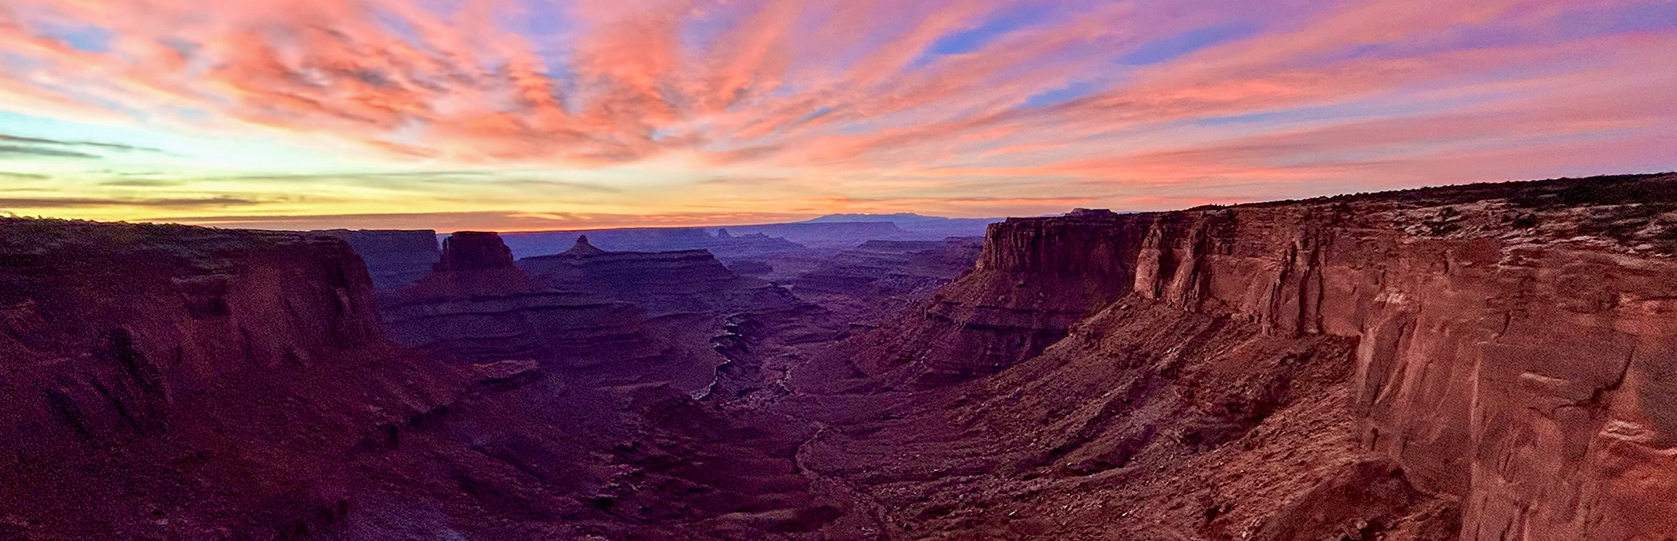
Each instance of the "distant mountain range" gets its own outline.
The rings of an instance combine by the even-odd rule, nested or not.
[[[950,218],[920,215],[911,213],[899,213],[895,214],[832,214],[798,223],[861,223],[888,222],[907,232],[921,236],[950,237],[984,236],[988,224],[1003,221],[1003,218]]]
[[[988,225],[1001,219],[957,219],[905,214],[833,214],[801,222],[751,225],[673,228],[631,228],[602,230],[505,233],[501,236],[516,256],[522,258],[556,253],[568,247],[585,233],[596,247],[612,251],[665,251],[707,249],[726,260],[799,250],[804,248],[825,249],[849,249],[874,240],[891,241],[939,240],[951,237],[982,237]]]

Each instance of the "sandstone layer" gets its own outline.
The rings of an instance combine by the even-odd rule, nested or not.
[[[1069,506],[1026,528],[1066,534],[1081,523],[1096,538],[1307,538],[1361,522],[1364,534],[1429,539],[1443,529],[1463,539],[1659,539],[1677,529],[1671,492],[1677,489],[1677,425],[1671,420],[1677,383],[1677,284],[1677,176],[1635,176],[1457,187],[1154,214],[1081,213],[1063,218],[1015,219],[992,227],[977,268],[897,326],[863,336],[805,369],[799,383],[815,403],[842,399],[835,391],[865,391],[883,416],[828,420],[860,427],[829,434],[835,445],[854,455],[924,447],[948,471],[923,473],[923,463],[904,464],[902,473],[849,471],[851,459],[829,454],[824,469],[861,482],[869,497],[920,493],[919,501],[936,502],[965,494],[1009,493],[1089,506],[1095,494],[1130,493],[1107,504],[1168,505],[1101,528]],[[1318,527],[1290,530],[1286,502],[1298,505],[1386,477],[1396,471],[1401,480]],[[926,511],[955,531],[994,532],[1013,523],[958,499]],[[1312,487],[1283,481],[1245,487],[1268,497],[1241,499],[1242,463],[1274,477],[1309,473]],[[1262,466],[1288,445],[1321,446],[1287,467]],[[1197,488],[1167,474],[1185,465],[1211,472]],[[1104,488],[1080,496],[1062,481],[1030,480],[1067,474],[1085,479],[1072,485]],[[1200,517],[1171,514],[1198,505],[1181,498],[1204,493]],[[910,517],[894,510],[885,520],[906,528]],[[1024,390],[1041,384],[1074,386],[1030,393]],[[885,509],[903,509],[911,500],[883,501]],[[1150,496],[1136,484],[1171,487]],[[929,395],[948,402],[922,408]],[[890,407],[889,397],[918,397]]]

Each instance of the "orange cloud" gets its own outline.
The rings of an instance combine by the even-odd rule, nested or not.
[[[1313,182],[1353,191],[1359,182],[1387,184],[1484,175],[1530,178],[1587,165],[1636,167],[1670,163],[1654,141],[1677,123],[1666,93],[1677,84],[1677,28],[1557,30],[1584,12],[1613,13],[1652,1],[1489,0],[1469,3],[1421,0],[1248,3],[1231,0],[1142,1],[944,0],[825,2],[799,0],[461,0],[444,9],[418,0],[10,0],[0,14],[0,109],[67,118],[126,118],[140,126],[189,126],[214,133],[270,130],[280,138],[343,144],[391,163],[587,169],[688,167],[785,173],[804,204],[841,208],[1021,208],[1073,202],[1137,205],[1285,192]],[[1157,48],[1207,28],[1243,28],[1163,54]],[[709,204],[773,205],[774,196],[749,201],[680,185]],[[1518,148],[1613,150],[1605,156],[1533,157]],[[92,46],[73,35],[76,28],[97,28],[106,38]],[[890,179],[936,179],[936,188],[893,186]],[[1417,165],[1436,158],[1436,171]]]

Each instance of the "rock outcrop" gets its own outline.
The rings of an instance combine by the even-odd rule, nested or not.
[[[413,295],[435,298],[455,298],[530,293],[538,289],[532,281],[515,267],[512,253],[495,232],[458,232],[445,239],[439,262],[408,291]]]
[[[581,257],[601,254],[606,252],[591,244],[586,235],[582,235],[577,238],[573,246],[560,254],[561,255],[571,257]]]
[[[801,253],[807,251],[807,246],[782,238],[772,236],[762,233],[755,233],[736,235],[726,234],[726,230],[720,230],[714,239],[708,241],[703,248],[718,257],[730,262],[749,258]]]
[[[663,370],[685,387],[702,387],[719,359],[669,358],[686,352],[671,352],[667,343],[647,333],[645,310],[589,288],[556,289],[542,284],[516,265],[510,251],[496,233],[460,232],[445,239],[443,256],[432,271],[407,290],[383,296],[381,306],[385,323],[393,340],[459,363],[483,363],[532,358],[556,370],[589,369],[611,370],[629,379],[658,372],[645,367],[673,363],[684,370]]]
[[[939,218],[910,215],[834,215],[805,222],[714,227],[633,228],[574,231],[524,232],[502,235],[518,258],[548,255],[552,245],[568,245],[585,234],[600,248],[611,251],[638,252],[660,252],[705,249],[724,261],[761,256],[803,252],[810,248],[827,251],[853,248],[871,240],[938,241],[947,237],[981,235],[988,220]]]
[[[1124,328],[1113,316],[1077,323],[1096,311],[1147,305],[1141,319],[1202,314],[1247,326],[1270,341],[1350,340],[1356,346],[1343,362],[1346,417],[1355,441],[1336,452],[1381,456],[1403,471],[1404,482],[1443,501],[1459,502],[1461,539],[1632,540],[1677,530],[1672,499],[1661,496],[1677,489],[1677,423],[1672,420],[1677,364],[1677,264],[1669,256],[1677,245],[1677,175],[1479,185],[1164,213],[1121,215],[1086,213],[1060,218],[1015,219],[992,227],[976,271],[948,287],[916,316],[893,329],[883,329],[808,371],[809,386],[848,376],[850,389],[901,390],[949,388],[972,401],[1005,388],[990,380],[1045,361],[1037,354],[1050,349],[1061,364],[1076,362],[1075,345]],[[1204,363],[1197,335],[1168,333],[1115,351]],[[1131,418],[1147,415],[1146,403],[1130,400],[1110,413]],[[1392,516],[1391,531],[1417,532],[1433,527]],[[1193,427],[1169,423],[1160,426],[1189,442]],[[1279,527],[1249,533],[1289,539]],[[1307,423],[1276,427],[1282,431],[1322,429]],[[1249,398],[1233,400],[1227,407],[1251,407]],[[1449,512],[1438,511],[1433,524],[1448,523]],[[1061,455],[1081,457],[1081,443]],[[1393,510],[1416,503],[1404,495]],[[1267,354],[1243,362],[1261,364]]]
[[[907,385],[918,388],[935,387],[996,372],[1037,353],[1064,336],[1069,327],[1127,293],[1135,272],[1135,259],[1151,224],[1138,220],[1064,218],[992,225],[975,269],[919,306],[920,313],[869,337],[867,342],[854,345],[864,351],[843,361],[857,364],[858,373],[869,374],[869,384]]]
[[[583,236],[573,247],[558,255],[526,258],[518,262],[518,267],[536,278],[547,287],[569,291],[589,291],[598,292],[641,307],[654,317],[680,313],[741,311],[755,309],[767,304],[789,304],[798,302],[782,289],[760,280],[736,275],[705,250],[662,252],[608,252],[592,247]]]

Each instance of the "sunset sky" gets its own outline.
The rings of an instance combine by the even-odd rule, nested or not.
[[[1133,0],[4,0],[0,8],[0,213],[113,220],[150,220],[247,227],[392,227],[538,229],[788,221],[837,212],[904,212],[967,217],[1047,214],[1079,207],[1147,210],[1489,180],[1677,170],[1677,0],[1573,0]]]

